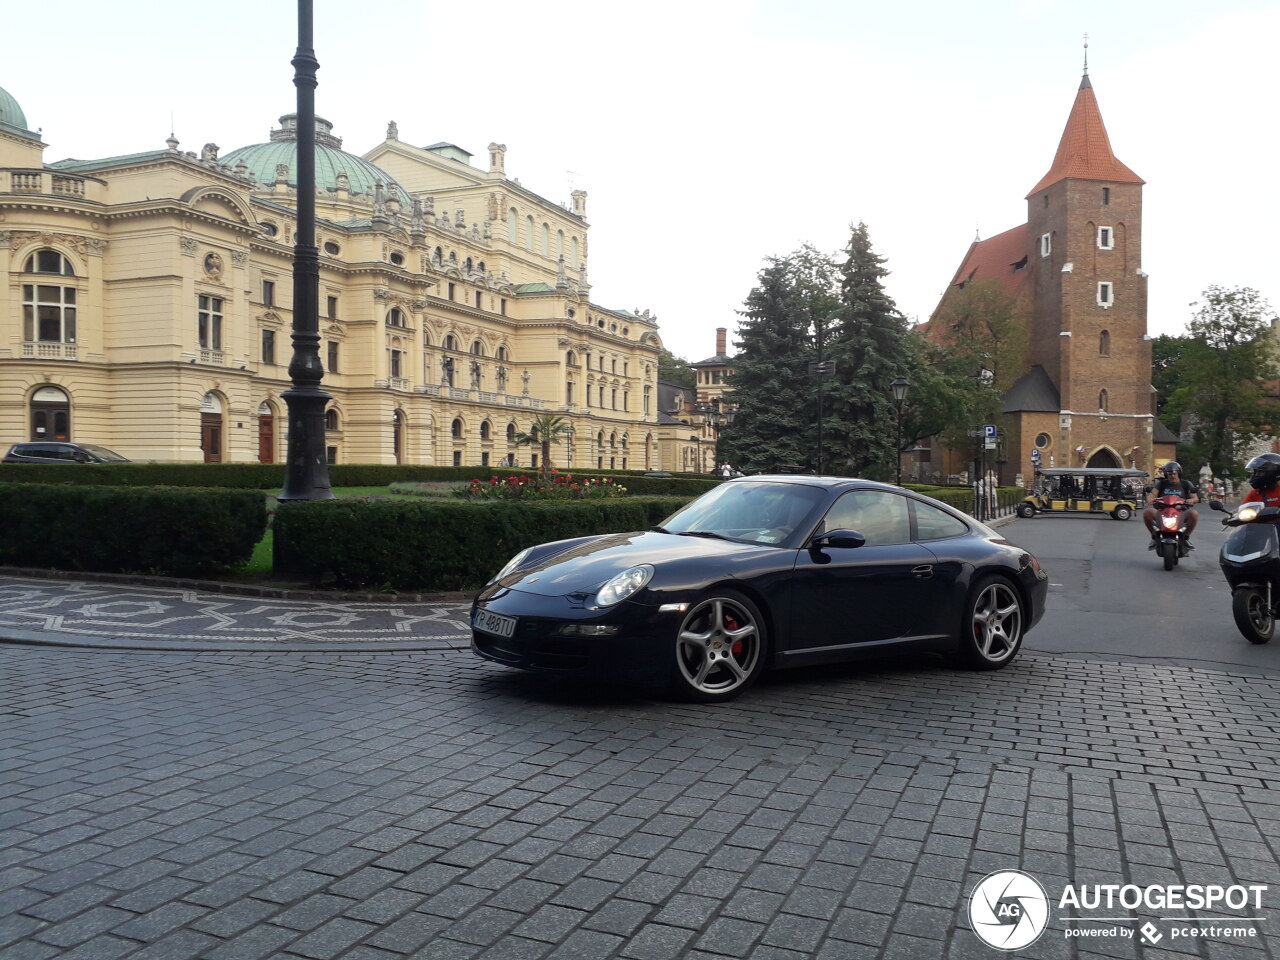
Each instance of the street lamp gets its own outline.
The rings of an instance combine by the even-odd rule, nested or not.
[[[910,381],[900,375],[890,383],[894,403],[896,408],[897,420],[895,455],[896,473],[896,484],[901,486],[902,415],[902,410],[910,385]]]

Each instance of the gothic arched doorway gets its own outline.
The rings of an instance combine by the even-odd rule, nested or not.
[[[1089,468],[1120,468],[1122,465],[1117,455],[1107,447],[1101,447],[1090,456],[1086,465]]]
[[[30,400],[31,434],[29,439],[37,441],[70,441],[70,408],[68,395],[58,387],[44,386],[35,391]]]
[[[258,408],[258,425],[259,463],[274,463],[275,437],[275,411],[269,402],[264,401]]]

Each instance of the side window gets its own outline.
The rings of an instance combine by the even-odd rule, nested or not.
[[[947,513],[928,504],[917,501],[913,503],[915,509],[917,528],[917,538],[923,540],[939,539],[961,535],[967,532],[968,528],[964,522]]]
[[[910,542],[910,519],[907,499],[897,494],[875,490],[855,490],[843,495],[829,511],[824,521],[823,530],[842,528],[854,530],[865,537],[867,546]]]

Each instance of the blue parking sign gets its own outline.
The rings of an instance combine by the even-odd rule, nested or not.
[[[987,424],[983,426],[983,436],[987,439],[997,439],[997,429],[996,425]]]

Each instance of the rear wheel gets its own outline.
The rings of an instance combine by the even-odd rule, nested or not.
[[[754,682],[763,668],[767,643],[766,629],[760,612],[751,600],[736,591],[726,589],[715,591],[695,603],[684,618],[676,637],[672,685],[676,693],[684,698],[701,702],[714,702],[728,700],[740,694]]]
[[[1031,503],[1024,502],[1019,504],[1016,510],[1017,515],[1022,518],[1030,518],[1036,515],[1036,509]]]
[[[1275,619],[1262,593],[1254,587],[1241,587],[1233,591],[1232,600],[1233,615],[1237,626],[1240,631],[1251,644],[1266,644],[1273,636],[1275,625]]]
[[[1017,590],[1008,581],[998,577],[987,577],[976,583],[966,605],[961,627],[957,656],[961,665],[974,669],[991,670],[1002,668],[1014,659],[1022,643],[1026,620],[1024,604]]]
[[[1133,514],[1132,508],[1127,505],[1121,504],[1114,508],[1112,515],[1115,519],[1123,521],[1131,518]]]

